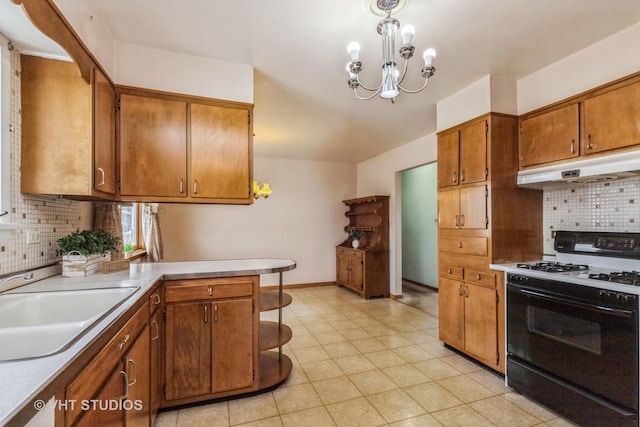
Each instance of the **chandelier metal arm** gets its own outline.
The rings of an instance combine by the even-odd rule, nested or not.
[[[359,78],[359,75],[356,75],[356,80],[359,86],[368,91],[375,91],[376,93],[379,92],[382,86],[382,84],[377,87],[373,88],[367,86],[363,84]]]
[[[399,85],[398,83],[398,87],[402,92],[407,93],[416,93],[420,92],[425,89],[429,81],[429,77],[427,77],[426,76],[425,81],[422,87],[416,90],[408,90]]]
[[[360,96],[357,92],[357,88],[354,88],[354,94],[358,100],[367,100],[371,99],[376,96],[377,96],[380,90],[380,88],[374,92],[374,93],[369,96],[365,97]]]
[[[403,70],[398,80],[398,85],[400,85],[403,81],[407,73],[408,67],[408,61],[406,58],[404,61]]]

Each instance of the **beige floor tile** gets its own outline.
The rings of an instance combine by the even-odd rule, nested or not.
[[[435,358],[434,356],[424,349],[415,344],[411,344],[411,345],[403,347],[397,348],[391,350],[408,362],[417,362],[431,359]]]
[[[270,392],[250,397],[233,400],[228,401],[229,411],[229,417],[231,425],[235,425],[270,418],[279,415],[278,410],[273,396]]]
[[[383,368],[400,365],[406,363],[406,361],[391,350],[386,350],[370,353],[364,354],[375,366],[379,368]]]
[[[448,356],[455,354],[452,350],[450,350],[443,345],[443,343],[437,340],[432,341],[428,342],[418,345],[437,357],[441,357]],[[425,333],[429,333],[426,330]],[[437,339],[437,334],[436,337]]]
[[[432,335],[428,334],[421,330],[417,330],[419,331],[414,331],[402,333],[402,335],[413,343],[418,345],[436,341],[436,339]]]
[[[362,353],[367,353],[379,351],[386,349],[385,345],[375,337],[371,337],[367,338],[352,340],[349,342],[358,349]]]
[[[357,373],[376,369],[375,365],[368,360],[364,355],[360,354],[356,354],[354,355],[338,358],[334,360],[336,363],[346,375],[349,375]]]
[[[467,374],[467,378],[468,377],[483,385],[485,387],[493,391],[494,393],[499,394],[506,393],[511,391],[511,389],[505,385],[505,380],[497,375],[483,369],[478,371]]]
[[[315,338],[319,344],[324,345],[342,342],[346,341],[344,337],[340,333],[336,331],[330,331],[328,332],[323,332],[314,334]]]
[[[350,380],[347,376],[341,376],[335,378],[313,382],[312,385],[324,404],[326,405],[362,397],[362,395],[358,389]]]
[[[381,325],[381,323],[377,320],[369,316],[366,316],[362,317],[353,319],[353,323],[354,323],[361,327],[366,328],[371,328],[376,327]]]
[[[331,427],[336,425],[325,407],[318,407],[283,415],[281,416],[284,427]]]
[[[413,364],[415,367],[424,373],[433,380],[437,380],[460,375],[461,373],[450,365],[444,362],[439,359],[429,359],[431,360],[422,361],[414,363]]]
[[[472,402],[487,398],[495,395],[495,393],[473,380],[463,375],[460,376],[447,378],[442,380],[438,380],[437,383],[441,385],[459,399],[466,403]]]
[[[173,410],[169,411],[161,412],[157,415],[155,422],[154,427],[176,427],[177,425],[178,410]]]
[[[559,416],[550,410],[541,405],[534,402],[528,399],[522,395],[515,392],[510,392],[502,395],[502,397],[534,416],[536,418],[542,421],[550,421],[557,418]]]
[[[475,372],[483,370],[481,366],[469,360],[462,356],[457,354],[454,354],[449,356],[441,357],[440,360],[448,364],[453,367],[457,370],[462,373],[468,373]]]
[[[322,406],[322,401],[311,384],[307,383],[288,387],[281,387],[273,391],[273,395],[280,415],[320,406]]]
[[[293,349],[293,353],[300,364],[329,359],[331,358],[327,352],[320,346],[315,346],[311,347],[307,347],[298,349]]]
[[[338,403],[326,406],[337,427],[368,427],[383,426],[387,424],[384,419],[364,397],[352,400]]]
[[[455,407],[432,413],[435,419],[445,426],[462,426],[485,427],[491,427],[495,425],[493,424],[481,415],[466,405],[465,405]]]
[[[333,358],[338,358],[358,354],[360,353],[358,349],[351,343],[346,341],[344,342],[335,343],[323,345],[324,350]]]
[[[523,426],[530,426],[541,423],[538,419],[508,400],[500,396],[496,396],[491,398],[474,402],[469,404],[473,409],[498,426],[512,427]]]
[[[403,321],[398,322],[396,321],[395,322],[387,324],[387,326],[401,333],[408,332],[416,331],[420,330],[420,329],[410,324]],[[399,320],[397,318],[393,320]]]
[[[376,337],[392,335],[400,333],[396,330],[390,327],[383,325],[378,325],[380,326],[367,327],[367,331],[369,332],[371,336]]]
[[[390,424],[391,427],[440,427],[443,425],[437,421],[433,416],[429,414],[425,414],[420,416],[404,420]]]
[[[401,365],[384,368],[381,370],[399,386],[404,388],[410,386],[432,381],[429,377],[410,364]]]
[[[314,335],[310,334],[308,335],[294,335],[289,343],[290,348],[295,349],[305,348],[310,347],[318,346],[321,344],[317,340]]]
[[[394,382],[381,371],[377,369],[376,370],[368,371],[355,374],[349,376],[350,380],[355,384],[362,394],[366,396],[399,388],[395,382]]]
[[[291,373],[285,382],[285,386],[290,386],[309,382],[309,380],[304,372],[303,368],[298,364],[294,364],[292,368],[292,372]]]
[[[305,323],[306,328],[313,334],[322,332],[326,332],[333,331],[335,330],[333,326],[329,323],[323,320],[311,323]]]
[[[372,405],[385,419],[389,423],[398,421],[422,415],[426,413],[425,409],[413,399],[405,392],[401,390],[393,390],[369,396],[367,398]]]
[[[230,425],[228,405],[227,402],[221,402],[206,405],[190,407],[178,410],[177,419],[177,425],[180,426],[186,425],[195,427],[199,426],[206,427],[213,425],[225,427]]]
[[[371,334],[364,329],[359,327],[355,327],[357,328],[353,328],[339,331],[341,335],[343,335],[346,339],[350,341],[355,340],[371,337]]]
[[[405,388],[404,390],[420,404],[430,413],[437,411],[442,410],[461,405],[464,403],[458,399],[440,385],[434,382],[429,382]]]
[[[252,422],[239,424],[233,427],[282,427],[283,425],[280,415],[276,417],[273,417],[265,419]],[[210,427],[218,427],[215,424]]]
[[[327,322],[336,330],[339,331],[350,329],[357,328],[359,327],[356,323],[349,319],[344,319],[346,320],[331,320]]]
[[[301,365],[307,377],[311,381],[317,381],[326,379],[333,378],[344,375],[344,373],[339,366],[334,360],[328,359],[330,360],[325,360],[303,364]]]
[[[383,343],[386,347],[390,349],[394,349],[408,346],[414,344],[410,340],[398,334],[391,335],[386,335],[378,337],[378,340]]]

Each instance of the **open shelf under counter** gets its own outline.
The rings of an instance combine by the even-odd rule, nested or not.
[[[260,351],[278,348],[291,340],[292,336],[292,329],[286,325],[271,321],[260,321],[260,332],[259,347]]]
[[[263,390],[279,385],[287,379],[291,373],[293,364],[290,358],[286,355],[276,351],[265,351],[260,353],[260,389]]]
[[[266,312],[285,307],[291,304],[292,300],[291,295],[285,293],[281,293],[277,290],[261,290],[260,293],[260,312]]]

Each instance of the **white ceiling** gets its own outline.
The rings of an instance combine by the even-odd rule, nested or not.
[[[427,46],[437,49],[436,73],[426,90],[418,94],[401,94],[394,105],[377,97],[368,101],[356,100],[348,86],[345,65],[349,61],[345,45],[356,39],[362,46],[361,59],[365,67],[361,78],[372,86],[379,84],[382,46],[375,27],[380,19],[367,11],[366,0],[87,0],[77,0],[90,3],[119,41],[252,66],[255,70],[255,100],[254,143],[256,156],[336,161],[361,161],[436,131],[435,103],[489,74],[517,80],[640,21],[640,0],[411,0],[405,10],[396,16],[402,24],[412,23],[416,28],[416,55],[410,62],[410,74],[416,78],[422,65],[421,53]],[[9,33],[10,20],[0,7],[0,32]],[[410,80],[406,86],[419,87],[418,78]],[[595,59],[594,66],[606,66]],[[1,5],[11,0],[0,0]]]

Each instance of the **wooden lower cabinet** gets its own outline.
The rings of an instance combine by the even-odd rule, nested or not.
[[[256,368],[258,364],[258,314],[255,309],[259,283],[259,276],[169,281],[165,282],[166,311],[165,334],[165,394],[163,403],[165,407],[256,391],[259,385],[256,379]]]
[[[498,337],[498,306],[497,289],[441,277],[439,284],[439,322],[440,340],[476,358],[494,369],[498,369],[500,360]]]
[[[337,246],[336,251],[336,281],[339,286],[343,286],[356,292],[364,298],[368,299],[374,297],[389,297],[389,288],[388,251],[372,251],[357,249],[353,249],[342,246]]]

